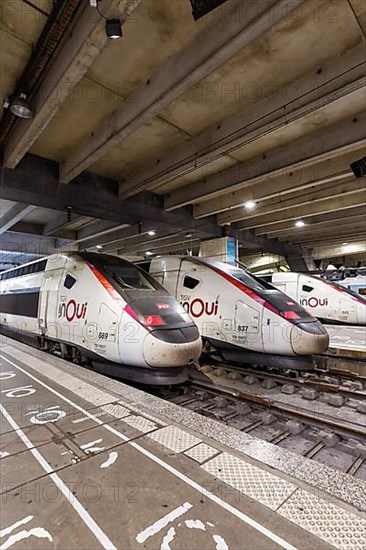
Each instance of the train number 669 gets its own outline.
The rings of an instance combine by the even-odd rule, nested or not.
[[[108,337],[108,332],[99,332],[98,337],[98,339],[107,339]]]

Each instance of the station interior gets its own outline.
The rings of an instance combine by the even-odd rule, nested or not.
[[[78,549],[215,550],[365,550],[366,540],[366,0],[0,0],[0,548],[19,550]]]

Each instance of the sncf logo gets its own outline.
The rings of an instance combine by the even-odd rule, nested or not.
[[[324,299],[313,297],[309,297],[311,298],[304,298],[299,301],[301,305],[306,307],[306,306],[314,308],[317,307],[321,307],[328,306],[328,298],[322,298]]]
[[[68,322],[72,322],[76,319],[80,320],[81,319],[85,319],[87,310],[88,302],[82,303],[77,303],[74,299],[70,299],[68,302],[64,302],[59,305],[58,317],[65,317]]]
[[[182,305],[187,312],[194,318],[198,318],[205,314],[209,316],[213,315],[217,315],[218,311],[218,306],[219,304],[217,300],[214,302],[204,302],[201,298],[196,298],[190,302],[183,302]]]

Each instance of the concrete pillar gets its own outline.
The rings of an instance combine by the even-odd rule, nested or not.
[[[301,272],[312,271],[317,269],[310,249],[307,249],[299,245],[289,245],[286,255],[286,259],[290,267],[291,271]]]

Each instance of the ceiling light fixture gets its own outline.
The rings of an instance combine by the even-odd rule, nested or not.
[[[190,232],[187,232],[185,235],[185,238],[190,238],[194,235]]]
[[[196,20],[204,16],[228,0],[190,0],[192,8],[192,13],[195,21]]]
[[[96,245],[96,249],[100,250],[104,247],[102,245]]]
[[[145,256],[149,256],[153,254],[151,251],[147,251],[145,254],[147,255]]]
[[[301,228],[305,226],[305,222],[303,220],[299,220],[295,222],[295,226],[299,228]]]
[[[111,39],[117,39],[121,38],[123,34],[122,31],[122,27],[121,20],[117,18],[109,19],[102,14],[99,8],[99,4],[102,0],[89,0],[90,6],[96,8],[100,16],[106,20],[105,28],[106,36]]]
[[[33,118],[33,113],[31,108],[27,100],[27,96],[23,93],[19,93],[10,103],[10,111],[15,115],[21,118],[28,119]]]
[[[253,200],[249,200],[244,203],[244,207],[248,210],[253,210],[256,206],[256,202],[253,201]]]
[[[122,37],[122,27],[120,19],[109,19],[111,20],[106,20],[106,27],[105,25],[106,33],[107,37],[111,39],[118,39]]]
[[[366,176],[366,157],[364,157],[350,164],[350,167],[354,174],[356,178],[360,178],[364,176]]]
[[[156,231],[154,230],[150,230],[149,232],[148,230],[148,235],[151,236],[152,236],[156,235]]]

